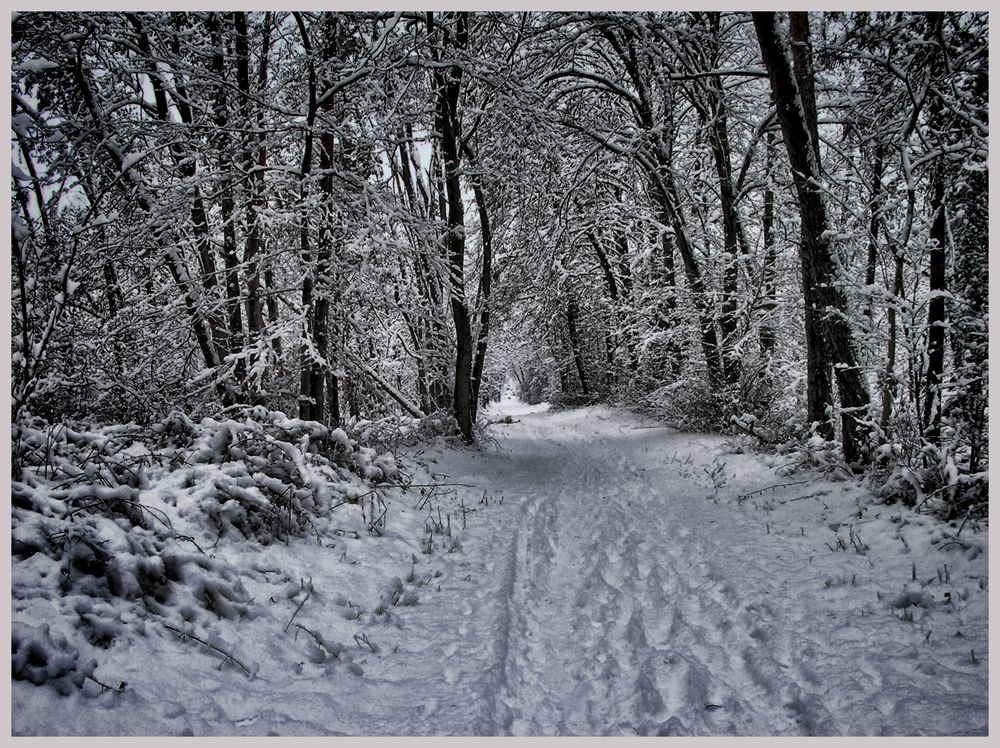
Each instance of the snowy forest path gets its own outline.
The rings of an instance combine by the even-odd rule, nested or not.
[[[498,692],[486,731],[522,735],[557,734],[694,734],[775,730],[797,734],[805,721],[829,719],[817,696],[804,697],[799,670],[783,646],[760,647],[772,609],[758,584],[752,601],[739,593],[740,580],[728,577],[710,559],[725,557],[712,527],[726,518],[718,505],[706,499],[705,474],[692,455],[708,453],[693,435],[679,435],[669,429],[630,428],[597,409],[524,417],[509,429],[494,465],[496,483],[508,496],[522,494],[520,515],[503,556],[505,582],[497,598],[509,608]],[[665,465],[644,453],[667,454],[673,440],[672,460]]]
[[[130,618],[131,609],[102,604],[102,616],[120,616],[139,632],[102,652],[96,679],[129,688],[76,694],[69,701],[54,689],[16,680],[12,710],[22,733],[212,735],[962,735],[988,732],[988,552],[984,530],[956,529],[910,509],[878,502],[855,480],[828,480],[818,473],[777,474],[790,457],[752,454],[724,436],[678,432],[623,410],[603,406],[553,411],[508,400],[486,411],[492,423],[478,448],[422,442],[401,458],[415,480],[410,489],[388,488],[384,528],[371,531],[373,500],[365,516],[352,505],[333,512],[323,534],[264,545],[227,538],[218,543],[217,558],[242,569],[246,596],[258,602],[251,615],[206,619],[199,642]],[[37,596],[21,615],[31,620],[51,621],[53,609]],[[74,621],[102,621],[86,599]],[[186,593],[209,589],[194,576]],[[53,722],[51,716],[69,708],[73,718]]]
[[[722,484],[731,495],[744,486],[755,489],[776,476],[758,468],[730,476],[719,468],[720,437],[680,433],[604,407],[538,414],[518,403],[506,403],[514,422],[493,427],[500,447],[477,455],[475,471],[453,479],[476,481],[494,502],[503,497],[503,511],[469,521],[491,523],[483,541],[475,607],[466,606],[465,633],[491,661],[469,660],[450,680],[481,694],[482,709],[467,731],[482,734],[535,735],[873,734],[912,714],[914,705],[883,690],[912,679],[916,671],[891,621],[872,628],[863,608],[848,609],[852,592],[829,588],[830,571],[853,581],[866,558],[837,553],[811,568],[818,537],[796,528],[772,529],[764,512],[748,512],[718,498]],[[900,655],[898,668],[887,673],[881,660],[889,650]],[[726,455],[739,463],[752,464],[752,456]]]

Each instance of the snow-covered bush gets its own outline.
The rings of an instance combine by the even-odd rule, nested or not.
[[[414,445],[418,443],[431,441],[440,436],[450,436],[457,433],[457,423],[453,413],[438,411],[420,418],[390,415],[377,419],[359,419],[348,424],[346,428],[350,435],[359,442],[377,447],[386,453],[372,462],[375,467],[382,468],[386,458],[391,458],[401,447]],[[394,465],[385,463],[389,470],[394,471]]]
[[[82,687],[84,680],[96,670],[97,662],[93,659],[82,659],[79,651],[69,643],[65,637],[51,630],[47,623],[36,627],[15,620],[12,624],[12,679],[24,680],[37,685],[50,684],[62,695],[68,695],[73,689]]]
[[[375,483],[397,477],[396,458],[360,444],[343,431],[258,408],[248,408],[221,419],[206,418],[196,423],[180,412],[144,428],[133,424],[102,426],[79,423],[49,425],[37,419],[24,419],[13,428],[12,471],[12,596],[15,610],[27,609],[37,597],[57,598],[75,620],[72,633],[93,647],[107,647],[144,619],[178,627],[205,626],[220,618],[239,619],[256,615],[253,601],[241,582],[243,571],[211,554],[212,548],[229,538],[248,538],[263,545],[302,534],[328,520],[337,507],[359,503]],[[62,691],[81,684],[94,667],[78,658],[79,649],[63,635],[18,624],[12,635],[14,677],[37,683],[52,681]]]
[[[693,377],[678,380],[652,391],[639,402],[639,409],[665,421],[678,429],[704,432],[721,430],[726,422],[724,412],[727,399],[725,393],[712,388],[703,378]]]
[[[523,369],[515,369],[515,375],[517,379],[517,396],[527,404],[538,404],[555,394],[551,387],[551,375],[542,368],[527,367]]]
[[[954,458],[947,449],[941,449],[926,445],[920,452],[913,454],[898,444],[884,444],[876,450],[876,462],[870,477],[873,492],[887,503],[898,503],[932,512],[947,520],[986,516],[988,512],[988,471],[970,474],[959,469]]]

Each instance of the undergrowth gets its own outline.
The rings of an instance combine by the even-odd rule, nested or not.
[[[258,610],[240,581],[243,571],[214,555],[218,544],[241,538],[265,545],[319,532],[344,505],[356,506],[375,529],[384,528],[385,512],[377,519],[377,485],[402,478],[392,451],[366,446],[343,430],[287,417],[282,413],[255,407],[228,412],[226,418],[194,421],[178,411],[153,424],[100,425],[81,422],[50,424],[38,418],[21,418],[12,429],[12,579],[13,609],[26,609],[36,597],[55,596],[72,621],[71,627],[32,626],[19,621],[12,629],[12,678],[37,684],[51,683],[62,693],[93,679],[96,660],[80,655],[88,647],[101,649],[152,622],[197,642],[213,620],[253,618]],[[407,435],[392,439],[361,431],[374,443],[398,445]]]

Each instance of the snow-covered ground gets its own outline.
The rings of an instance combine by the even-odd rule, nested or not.
[[[330,524],[324,535],[261,547],[249,541],[219,543],[217,554],[245,569],[244,586],[258,604],[253,618],[217,620],[204,637],[249,668],[252,677],[208,647],[141,621],[100,656],[96,679],[127,689],[101,693],[92,681],[67,696],[19,680],[12,684],[14,734],[289,735],[293,734],[654,735],[844,735],[985,734],[987,730],[987,556],[985,528],[951,527],[897,506],[879,505],[851,482],[780,473],[782,459],[744,453],[723,437],[682,433],[605,406],[556,412],[506,399],[486,413],[496,442],[481,449],[454,448],[441,441],[410,452],[425,463],[442,488],[393,491],[383,537],[371,536],[355,516]],[[54,615],[53,603],[41,596],[32,606],[15,607],[14,620]]]

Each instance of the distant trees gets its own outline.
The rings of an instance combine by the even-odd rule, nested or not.
[[[511,375],[535,395],[568,402],[606,400],[650,408],[686,427],[747,429],[776,443],[801,435],[841,444],[847,464],[888,463],[978,474],[986,467],[987,338],[987,17],[974,13],[321,13],[317,12],[19,13],[12,21],[12,261],[13,415],[142,419],[177,405],[208,408],[260,403],[332,424],[398,412],[414,417],[445,412],[463,439],[473,440],[479,405]]]

